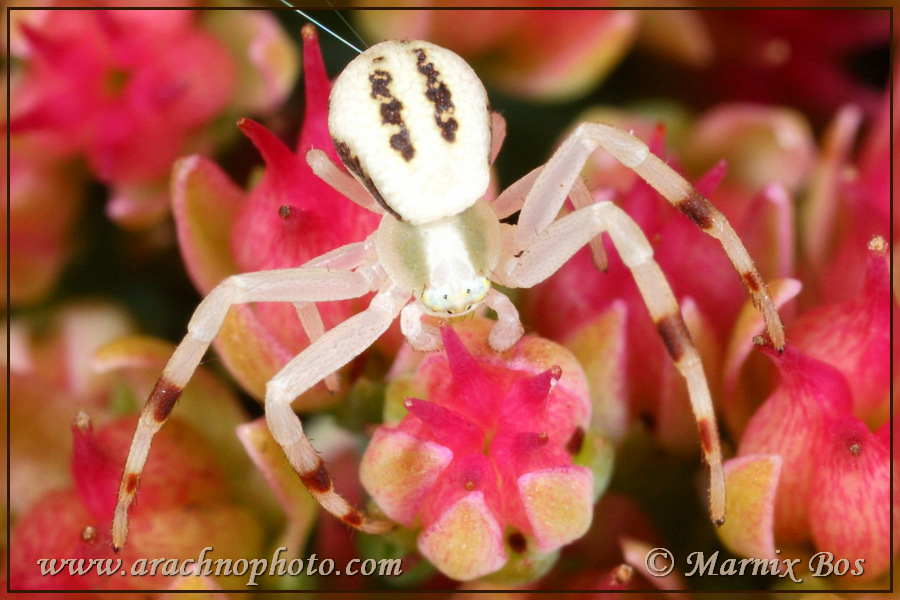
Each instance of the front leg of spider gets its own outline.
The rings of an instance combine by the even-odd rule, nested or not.
[[[505,246],[509,253],[499,270],[502,283],[514,287],[531,287],[553,274],[582,246],[598,239],[599,234],[606,233],[634,278],[665,345],[677,368],[686,380],[693,410],[697,421],[703,455],[710,468],[710,514],[713,522],[721,526],[725,517],[725,486],[720,443],[710,394],[698,353],[685,326],[679,307],[663,273],[653,258],[652,248],[640,228],[612,202],[604,201],[588,205],[583,200],[577,203],[575,212],[554,221],[567,195],[583,186],[579,175],[589,155],[598,148],[604,149],[625,165],[635,171],[703,230],[717,239],[741,276],[755,304],[763,314],[769,335],[777,349],[784,346],[784,332],[776,309],[770,297],[765,283],[740,240],[723,215],[682,177],[649,151],[645,144],[628,133],[604,124],[584,123],[565,141],[535,179],[523,203],[517,227]]]
[[[372,282],[364,274],[355,271],[303,267],[235,275],[225,280],[210,293],[198,307],[188,326],[188,332],[171,357],[142,411],[126,462],[118,494],[118,501],[113,520],[112,539],[115,550],[125,547],[128,529],[128,511],[136,496],[141,474],[148,457],[153,436],[165,423],[177,400],[221,326],[230,307],[241,303],[278,301],[304,303],[357,298],[372,290]],[[333,369],[316,373],[317,381],[323,379],[342,365]]]
[[[375,296],[366,310],[337,325],[287,364],[266,386],[265,410],[267,424],[275,440],[282,448],[290,463],[314,498],[328,511],[353,527],[371,533],[384,533],[392,528],[393,524],[387,521],[371,519],[356,509],[335,490],[321,458],[304,433],[300,419],[291,408],[291,401],[323,378],[325,374],[332,373],[360,354],[375,342],[396,318],[409,299],[409,294],[395,285],[390,285]]]
[[[712,400],[699,355],[686,328],[679,306],[663,273],[654,259],[650,244],[637,224],[612,202],[600,202],[572,213],[550,225],[531,241],[519,257],[512,258],[506,265],[506,284],[516,287],[530,287],[552,274],[579,249],[601,233],[606,233],[637,283],[640,293],[677,368],[687,382],[692,408],[698,424],[703,455],[710,468],[710,517],[718,526],[725,521],[725,486],[721,451]]]
[[[316,173],[359,204],[384,216],[376,234],[365,242],[357,242],[313,260],[306,267],[231,276],[202,301],[188,327],[188,334],[175,351],[142,412],[123,473],[113,525],[113,545],[118,551],[127,540],[129,508],[134,501],[154,433],[163,425],[233,304],[276,301],[293,303],[312,343],[267,383],[265,405],[267,425],[306,487],[323,507],[349,525],[372,534],[387,531],[393,524],[369,518],[354,508],[334,490],[330,477],[290,406],[292,400],[366,350],[402,312],[411,343],[434,346],[432,331],[420,321],[425,316],[447,318],[471,312],[490,295],[490,274],[499,260],[499,221],[482,198],[489,182],[489,163],[500,142],[492,143],[492,127],[502,133],[502,120],[491,115],[484,88],[470,67],[455,54],[426,42],[388,42],[369,49],[350,64],[335,83],[330,100],[329,128],[342,161],[356,179],[356,184],[318,152],[308,158]],[[325,332],[314,303],[356,298],[374,291],[375,295],[367,309]],[[509,307],[491,295],[489,302],[502,315],[496,347],[511,345],[518,339]],[[411,298],[414,307],[403,312]]]

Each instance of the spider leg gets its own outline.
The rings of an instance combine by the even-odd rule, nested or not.
[[[303,328],[311,344],[324,335],[325,331],[325,327],[320,313],[315,303],[294,303],[297,314]],[[323,381],[327,389],[333,394],[337,393],[340,386],[337,372],[332,372],[325,377]]]
[[[499,352],[507,351],[520,339],[524,332],[524,328],[516,308],[509,298],[495,289],[491,287],[484,301],[486,305],[497,313],[498,318],[489,335],[488,342],[492,349]]]
[[[532,188],[543,167],[543,166],[536,168],[506,188],[494,201],[489,203],[494,210],[500,220],[507,218],[521,210],[526,197]]]
[[[525,332],[517,310],[513,303],[505,295],[491,287],[484,300],[484,304],[496,312],[499,318],[489,334],[488,342],[492,349],[499,352],[506,351],[516,343]],[[440,350],[443,346],[440,330],[437,326],[424,323],[421,319],[428,314],[420,302],[413,302],[405,306],[401,312],[401,330],[412,348],[421,352],[431,352]]]
[[[489,164],[493,164],[501,148],[506,136],[506,121],[498,112],[491,112],[491,147],[490,151]]]
[[[494,210],[499,220],[509,217],[522,209],[526,199],[543,168],[543,165],[533,170],[512,184],[497,197],[490,205]],[[574,182],[569,192],[569,197],[575,209],[579,209],[595,202],[589,188],[579,176]],[[590,241],[590,245],[593,261],[599,270],[605,271],[607,267],[607,261],[602,239],[598,236]]]
[[[595,201],[593,196],[582,178],[579,175],[573,183],[569,196],[574,208],[577,210],[592,205]],[[602,237],[598,235],[592,238],[589,242],[593,263],[599,271],[607,271],[608,263],[604,246],[603,247]]]
[[[324,268],[342,270],[352,270],[371,260],[375,252],[375,235],[373,234],[364,241],[347,244],[310,260],[302,265],[303,268]]]
[[[377,214],[385,214],[384,208],[378,204],[368,191],[353,177],[334,163],[323,150],[313,149],[306,154],[307,163],[316,175],[337,191],[358,205]]]
[[[328,511],[349,525],[370,533],[382,533],[394,527],[391,522],[371,519],[356,509],[334,490],[333,483],[320,457],[304,433],[300,419],[292,410],[291,401],[322,379],[323,375],[335,371],[365,350],[390,326],[410,297],[409,293],[393,286],[376,294],[368,308],[334,327],[294,358],[267,384],[265,406],[267,424],[274,438],[283,449],[289,461],[314,498]]]
[[[432,352],[440,350],[443,346],[439,327],[424,323],[421,319],[427,314],[420,302],[413,302],[406,305],[401,312],[401,331],[412,348],[421,352]]]
[[[224,280],[201,302],[188,325],[188,333],[176,349],[152,391],[141,413],[138,425],[130,448],[118,493],[118,501],[114,517],[112,535],[114,549],[121,549],[125,544],[128,527],[128,510],[136,495],[141,474],[148,456],[153,436],[166,421],[180,395],[221,326],[232,304],[271,301],[306,302],[333,301],[360,297],[372,290],[372,284],[364,275],[356,272],[305,268],[301,267],[235,275]],[[319,379],[332,372],[320,374]]]
[[[583,123],[568,137],[545,165],[524,202],[515,236],[515,247],[520,250],[529,247],[531,241],[555,219],[566,197],[590,154],[600,146],[627,167],[633,170],[704,231],[718,240],[742,279],[755,304],[763,315],[769,335],[775,347],[781,350],[785,341],[782,324],[765,282],[741,241],[722,213],[718,210],[688,182],[661,159],[650,152],[648,147],[633,135],[609,125],[597,123]]]
[[[599,202],[576,211],[554,222],[532,239],[528,247],[517,257],[510,258],[506,265],[506,286],[531,287],[548,277],[570,258],[578,249],[603,232],[608,234],[626,266],[630,269],[645,303],[663,341],[678,370],[686,380],[693,411],[698,425],[703,455],[710,468],[710,512],[713,523],[722,524],[725,514],[725,489],[720,442],[710,393],[698,352],[686,328],[679,306],[663,273],[653,258],[653,250],[643,232],[627,214],[611,202]]]
[[[353,269],[367,261],[370,256],[375,252],[375,239],[374,235],[365,241],[345,245],[311,260],[302,265],[307,268]],[[325,333],[325,327],[316,303],[293,303],[301,324],[310,342],[314,342]],[[340,387],[338,373],[334,372],[325,377],[323,381],[330,393],[337,393]]]

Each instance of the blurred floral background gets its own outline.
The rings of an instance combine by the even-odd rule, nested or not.
[[[194,558],[211,545],[216,559],[287,558],[329,558],[340,568],[351,559],[402,558],[403,576],[264,575],[247,588],[248,576],[41,576],[40,558],[113,558],[108,533],[121,471],[140,408],[202,297],[232,273],[293,266],[372,233],[379,221],[317,179],[305,162],[306,150],[319,147],[336,159],[325,124],[329,83],[356,52],[322,32],[300,36],[304,17],[251,4],[223,11],[217,2],[167,2],[165,6],[206,10],[53,10],[88,2],[11,2],[3,23],[11,43],[2,63],[7,76],[7,287],[9,484],[5,510],[12,528],[2,574],[12,589],[117,590],[252,590],[442,590],[447,597],[496,588],[515,599],[540,590],[680,590],[830,591],[837,598],[859,598],[891,586],[890,567],[897,557],[891,489],[893,333],[900,279],[891,278],[893,146],[891,19],[888,10],[793,10],[715,10],[702,1],[691,10],[614,10],[376,11],[359,2],[341,13],[365,41],[358,40],[334,10],[310,15],[357,46],[391,38],[423,38],[460,53],[480,75],[507,128],[488,199],[545,161],[568,131],[588,119],[631,130],[697,186],[730,220],[766,277],[786,325],[788,346],[781,356],[762,340],[763,325],[721,248],[624,167],[598,151],[582,173],[596,199],[617,201],[644,229],[681,305],[713,392],[726,461],[729,517],[718,531],[707,518],[705,469],[686,392],[628,273],[608,244],[609,270],[598,272],[587,249],[539,287],[513,293],[527,330],[522,343],[500,356],[485,349],[486,320],[470,319],[444,332],[447,351],[424,357],[406,348],[397,327],[339,373],[336,394],[320,384],[293,404],[343,495],[402,524],[382,538],[358,533],[318,510],[260,420],[265,381],[308,343],[293,306],[236,307],[153,447],[132,517],[130,542],[117,558]],[[734,573],[742,558],[793,560],[795,578]],[[808,561],[818,552],[831,552],[835,566],[863,559],[863,574],[812,575]],[[670,549],[677,565],[668,577],[649,577],[644,558],[656,546]],[[365,299],[321,308],[326,329],[365,307]],[[716,575],[691,576],[690,553],[717,554]],[[493,483],[482,492],[453,494],[463,470]],[[501,487],[514,479],[522,497]]]

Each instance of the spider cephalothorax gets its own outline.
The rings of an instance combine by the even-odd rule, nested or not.
[[[671,357],[686,380],[699,431],[702,449],[711,471],[711,518],[718,524],[724,519],[725,493],[721,453],[710,393],[697,351],[687,331],[678,305],[641,229],[611,201],[595,202],[579,175],[589,155],[600,147],[637,173],[704,231],[720,241],[765,320],[774,346],[784,346],[783,328],[764,282],[737,235],[720,212],[635,136],[606,124],[582,123],[561,145],[547,163],[531,172],[488,204],[482,197],[488,185],[489,167],[502,142],[503,120],[490,112],[486,92],[472,69],[454,53],[423,41],[391,41],[375,45],[353,60],[336,80],[330,100],[329,127],[337,149],[354,180],[319,151],[310,151],[307,158],[315,173],[354,202],[384,216],[378,230],[366,240],[341,247],[297,268],[241,274],[227,278],[203,300],[188,325],[188,333],[167,365],[144,410],[123,475],[113,529],[114,546],[123,547],[127,534],[127,517],[154,432],[161,427],[223,321],[228,308],[235,303],[281,301],[296,304],[312,343],[267,383],[265,405],[268,428],[311,493],[328,511],[354,527],[371,532],[385,532],[392,523],[368,518],[335,492],[330,478],[291,407],[292,400],[366,350],[398,316],[409,344],[419,351],[439,350],[442,344],[439,328],[428,320],[467,313],[484,303],[498,314],[487,343],[496,351],[509,349],[524,332],[513,303],[490,283],[526,289],[548,278],[583,246],[606,234],[632,274]],[[367,309],[322,334],[315,303],[362,297],[376,292]],[[577,210],[557,219],[567,196]],[[605,260],[600,244],[591,244],[598,264]],[[516,226],[500,222],[519,211]]]

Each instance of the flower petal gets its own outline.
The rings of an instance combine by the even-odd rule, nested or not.
[[[478,452],[482,450],[485,444],[485,432],[470,420],[456,412],[438,404],[412,398],[408,398],[404,404],[409,412],[422,422],[422,434],[437,443],[458,452]]]
[[[729,169],[725,184],[732,183],[755,194],[773,182],[780,182],[790,190],[796,190],[805,179],[812,165],[815,152],[815,143],[811,128],[803,115],[795,111],[763,105],[734,103],[719,105],[706,113],[697,121],[682,150],[682,157],[693,171],[704,171],[722,159],[728,160]]]
[[[581,364],[587,377],[591,398],[592,411],[591,416],[592,427],[609,436],[613,441],[622,442],[629,427],[629,414],[624,367],[627,305],[623,302],[615,300],[606,311],[584,325],[566,340],[566,344]]]
[[[848,558],[852,566],[857,559],[865,560],[865,578],[876,578],[887,570],[898,547],[899,539],[891,548],[891,531],[900,525],[900,518],[894,505],[894,515],[892,523],[890,450],[880,438],[872,434],[862,421],[849,417],[833,420],[826,432],[826,436],[816,448],[817,464],[815,493],[810,495],[809,527],[817,549],[834,553],[835,559]]]
[[[179,244],[186,267],[192,280],[202,294],[207,294],[220,282],[228,276],[237,273],[237,268],[231,255],[229,236],[239,209],[244,199],[243,192],[233,184],[215,163],[201,156],[195,155],[178,160],[173,167],[171,192],[175,222]]]
[[[447,467],[453,459],[452,451],[436,443],[422,439],[402,431],[379,428],[375,433],[361,461],[359,474],[362,485],[388,517],[411,529],[425,497],[439,476]]]
[[[870,242],[865,284],[857,297],[848,301],[818,306],[804,313],[791,327],[791,343],[809,355],[838,368],[846,377],[853,395],[853,414],[874,427],[887,420],[890,412],[891,346],[890,334],[892,313],[897,311],[897,305],[891,298],[888,256],[888,245],[882,237],[876,237]]]
[[[482,492],[476,491],[462,497],[442,513],[439,518],[422,532],[418,539],[418,547],[421,553],[444,574],[454,579],[468,581],[496,571],[506,563],[507,555],[504,547],[502,530],[486,503]]]
[[[499,379],[495,377],[470,353],[451,326],[445,325],[440,328],[451,376],[458,398],[455,403],[456,408],[487,430],[492,430],[498,417],[497,410],[498,399],[496,395]]]
[[[587,468],[574,466],[552,468],[523,475],[518,480],[518,487],[539,548],[546,553],[579,538],[586,533],[591,523],[593,512],[593,475]]]
[[[246,421],[247,415],[235,394],[202,365],[195,372],[182,394],[174,414],[178,420],[186,422],[203,435],[212,446],[221,464],[226,467],[230,479],[241,482],[252,468],[243,449],[234,434],[235,427]],[[92,356],[91,365],[96,372],[113,379],[120,385],[127,385],[131,392],[131,403],[120,402],[112,408],[120,413],[129,413],[140,409],[175,349],[170,343],[144,336],[131,335],[120,337],[98,349]],[[212,414],[216,415],[215,419],[208,418]]]
[[[742,379],[742,371],[754,347],[752,340],[766,330],[762,316],[748,298],[735,322],[723,362],[723,381],[722,410],[725,424],[734,437],[740,438],[756,407],[749,402],[744,386],[738,386]],[[781,308],[799,293],[803,284],[797,279],[782,279],[769,282],[769,287],[771,296],[776,307]],[[743,380],[766,379],[761,377],[753,377],[744,373]]]
[[[227,488],[217,456],[204,438],[192,426],[172,417],[154,439],[153,450],[141,475],[139,501],[132,512],[132,516],[152,511],[161,506],[200,504],[220,501]],[[99,518],[112,518],[122,470],[139,419],[136,415],[121,418],[93,432],[87,427],[75,427],[75,446],[72,462],[72,470],[75,486],[86,508]]]
[[[763,559],[776,559],[773,529],[776,492],[783,462],[779,455],[746,455],[726,461],[724,465],[728,493],[726,508],[727,517],[725,522],[716,532],[723,544],[732,552],[738,555]]]
[[[230,50],[237,60],[238,80],[235,94],[231,102],[234,111],[258,113],[277,108],[286,98],[295,82],[300,69],[298,51],[278,24],[273,14],[262,11],[209,11],[204,14],[205,24]]]
[[[517,34],[506,39],[507,47],[497,48],[476,65],[480,73],[509,92],[522,95],[539,101],[562,101],[584,94],[604,78],[630,49],[638,28],[637,14],[630,11],[595,11],[576,15],[568,11],[528,11]]]
[[[815,448],[824,435],[829,420],[848,413],[850,408],[850,394],[845,378],[833,367],[802,354],[789,344],[780,357],[773,348],[767,346],[762,350],[775,362],[782,374],[782,384],[757,411],[748,424],[739,447],[739,456],[755,454],[780,454],[783,460],[782,477],[778,486],[775,511],[775,535],[781,540],[791,543],[807,541],[809,534],[808,521],[809,499],[817,487],[816,463],[810,459],[810,449]]]

